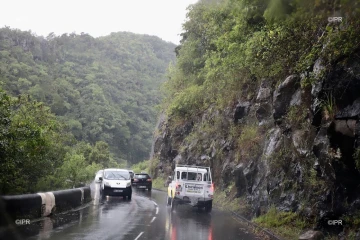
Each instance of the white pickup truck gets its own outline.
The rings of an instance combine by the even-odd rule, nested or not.
[[[172,178],[172,182],[168,185],[167,205],[171,205],[172,210],[179,204],[188,204],[194,207],[203,208],[209,213],[212,209],[212,204],[214,191],[214,187],[212,181],[210,167],[193,166],[185,165],[176,165]]]

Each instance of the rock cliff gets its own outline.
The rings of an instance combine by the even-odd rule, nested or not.
[[[155,134],[153,158],[159,160],[154,177],[165,177],[170,174],[176,163],[212,166],[216,192],[226,191],[227,198],[235,199],[239,198],[244,199],[248,207],[245,213],[250,218],[264,213],[273,205],[280,210],[297,212],[309,219],[313,219],[316,228],[328,231],[342,232],[342,227],[335,228],[327,224],[328,219],[342,219],[360,210],[360,154],[359,150],[360,140],[360,62],[356,54],[332,64],[329,71],[322,75],[325,63],[319,58],[310,71],[301,75],[289,75],[277,85],[267,79],[262,79],[256,90],[248,94],[246,98],[240,99],[221,110],[211,107],[192,118],[181,122],[163,114]],[[302,85],[302,79],[309,74],[318,78],[313,84]]]

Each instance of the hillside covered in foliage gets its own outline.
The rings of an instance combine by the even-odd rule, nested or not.
[[[176,48],[177,62],[170,70],[169,78],[164,87],[166,96],[160,123],[156,132],[152,164],[156,177],[166,178],[170,174],[176,163],[212,166],[216,186],[215,201],[250,218],[255,218],[258,223],[273,229],[286,239],[297,239],[302,230],[312,228],[321,231],[325,234],[334,233],[353,238],[360,225],[360,137],[360,58],[360,1],[284,0],[202,0],[190,7],[180,46]],[[330,219],[345,219],[343,226],[334,227],[327,224]]]
[[[50,35],[45,38],[36,36],[31,33],[7,28],[0,29],[0,157],[0,194],[19,194],[81,186],[94,178],[96,171],[105,167],[126,167],[149,157],[152,135],[156,123],[157,105],[161,100],[160,85],[165,79],[166,70],[175,57],[175,45],[161,40],[157,37],[121,32],[98,38],[94,38],[87,34],[65,34],[61,36]]]
[[[3,89],[13,96],[21,94],[27,94],[37,101],[44,102],[56,116],[58,120],[66,124],[77,140],[94,144],[98,141],[102,141],[108,144],[112,156],[118,163],[135,163],[148,158],[151,145],[151,140],[157,112],[155,106],[160,103],[161,96],[159,90],[160,85],[165,79],[165,74],[169,64],[175,57],[175,45],[164,41],[157,37],[126,32],[113,33],[108,36],[96,38],[84,33],[78,34],[64,34],[60,36],[50,34],[45,38],[34,35],[30,32],[14,30],[7,27],[0,29],[0,81]]]

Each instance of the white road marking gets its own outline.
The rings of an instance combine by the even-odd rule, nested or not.
[[[134,239],[137,240],[138,240],[144,232],[142,232]]]
[[[158,206],[156,209],[156,214],[158,214],[159,210]]]
[[[158,206],[156,202],[152,201],[155,205],[156,206]]]
[[[152,223],[156,218],[157,217],[153,217],[153,218],[150,223]]]

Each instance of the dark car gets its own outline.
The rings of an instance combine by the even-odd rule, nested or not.
[[[150,176],[146,173],[139,173],[134,175],[133,187],[141,189],[148,189],[150,191],[152,188],[152,180]]]

